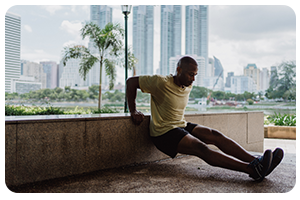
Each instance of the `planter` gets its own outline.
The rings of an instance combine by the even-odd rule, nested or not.
[[[267,138],[272,138],[289,139],[296,139],[296,127],[292,126],[264,126],[264,137]]]

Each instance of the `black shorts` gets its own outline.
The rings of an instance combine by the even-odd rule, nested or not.
[[[184,128],[176,128],[171,130],[160,136],[156,137],[151,137],[152,140],[157,149],[158,149],[172,158],[174,158],[177,154],[177,147],[182,138],[186,135],[192,132],[192,131],[197,125],[198,124],[190,123],[188,122],[186,127]]]

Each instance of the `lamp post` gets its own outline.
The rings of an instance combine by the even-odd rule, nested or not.
[[[128,109],[126,93],[126,81],[128,77],[128,55],[127,38],[127,26],[128,16],[130,13],[131,7],[133,6],[129,5],[124,5],[120,6],[122,7],[122,13],[124,14],[125,22],[125,100],[124,113],[128,113]]]

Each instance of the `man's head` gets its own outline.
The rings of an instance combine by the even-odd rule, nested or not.
[[[180,85],[186,86],[190,86],[193,82],[194,81],[198,71],[198,65],[196,61],[191,57],[187,56],[183,56],[178,62],[176,71],[177,73],[177,75],[176,75]]]

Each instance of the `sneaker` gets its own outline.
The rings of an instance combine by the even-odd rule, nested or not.
[[[250,167],[256,172],[255,175],[249,175],[250,177],[254,179],[254,180],[259,182],[263,180],[266,174],[270,167],[272,160],[272,151],[270,150],[266,150],[263,155],[256,158],[247,166]]]
[[[267,172],[265,176],[268,176],[280,163],[283,158],[284,154],[284,152],[281,148],[277,148],[273,151],[272,155],[273,159],[272,160],[271,165]]]

